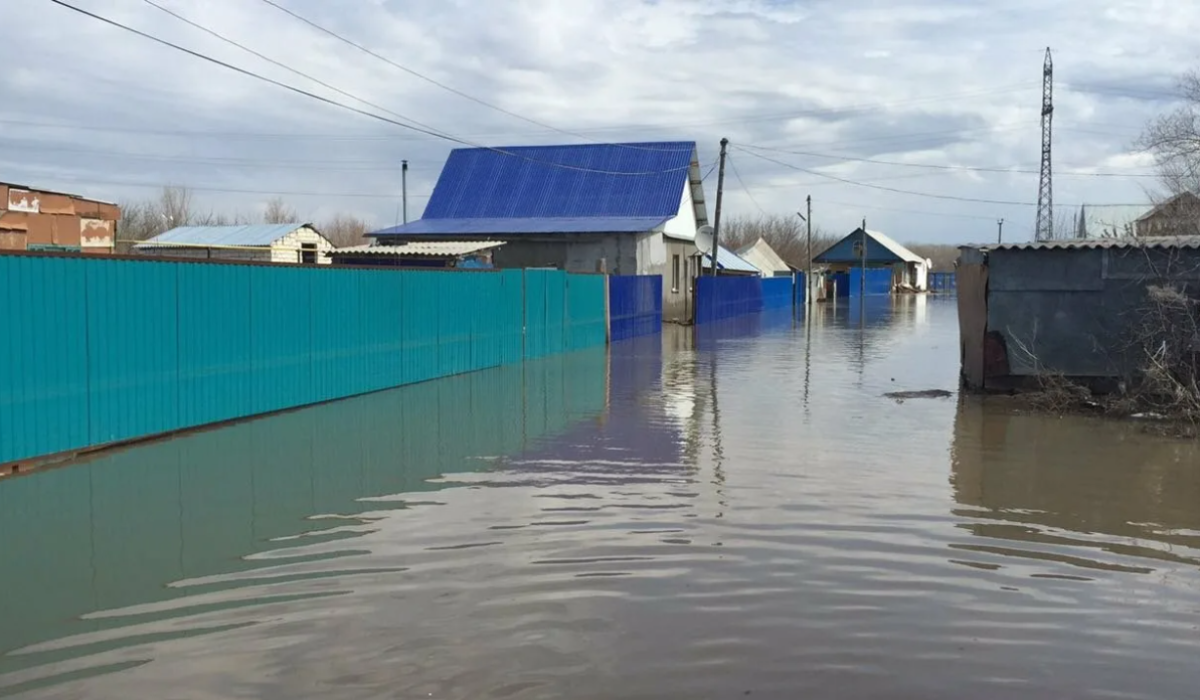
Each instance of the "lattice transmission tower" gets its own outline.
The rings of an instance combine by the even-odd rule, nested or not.
[[[1053,211],[1052,162],[1053,73],[1053,62],[1050,48],[1047,48],[1044,65],[1043,92],[1041,120],[1042,128],[1042,151],[1035,234],[1035,240],[1049,240],[1055,237]]]

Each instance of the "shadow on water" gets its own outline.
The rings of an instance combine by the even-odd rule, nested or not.
[[[7,533],[0,559],[6,589],[0,600],[0,654],[0,691],[5,694],[5,674],[29,676],[36,687],[38,674],[13,672],[119,647],[222,630],[228,626],[160,624],[147,631],[149,623],[239,607],[339,594],[333,589],[279,597],[264,592],[237,594],[240,588],[390,569],[338,563],[364,551],[354,542],[375,531],[374,524],[388,512],[420,506],[452,483],[440,480],[444,475],[490,469],[497,459],[535,448],[580,424],[604,420],[609,389],[606,352],[602,348],[449,378],[269,417],[106,454],[84,462],[0,482],[0,532]],[[615,384],[657,374],[652,363],[620,361],[637,370],[614,374]],[[88,639],[15,656],[11,651],[82,634]],[[82,672],[78,663],[62,671],[64,680]]]
[[[1200,447],[1193,441],[1172,441],[1153,436],[1128,423],[1080,417],[1053,418],[1016,412],[1002,399],[962,398],[958,409],[952,460],[952,482],[958,507],[954,512],[966,520],[958,526],[981,539],[957,545],[976,565],[996,567],[1043,567],[1048,563],[1065,564],[1046,575],[1089,576],[1100,570],[1165,575],[1193,570],[1200,564]]]

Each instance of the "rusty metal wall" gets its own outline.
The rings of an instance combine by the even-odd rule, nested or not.
[[[52,247],[72,250],[88,247],[88,253],[113,252],[116,227],[120,217],[119,208],[111,204],[83,199],[74,195],[20,188],[9,184],[0,184],[0,250],[24,250],[36,247]]]
[[[968,264],[960,262],[956,272],[957,302],[960,333],[961,376],[966,387],[975,390],[985,389],[985,373],[984,348],[987,329],[987,291],[988,269],[985,263]]]

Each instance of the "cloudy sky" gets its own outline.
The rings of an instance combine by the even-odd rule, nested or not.
[[[219,40],[142,0],[65,0],[79,7],[254,72],[398,121],[416,122],[472,143],[491,145],[678,139],[696,140],[704,163],[715,162],[720,137],[732,139],[726,215],[791,214],[812,194],[818,226],[849,231],[860,219],[903,240],[922,243],[991,240],[1002,217],[1007,240],[1031,238],[1036,203],[1042,61],[1045,47],[1053,46],[1055,61],[1055,200],[1060,212],[1081,204],[1127,204],[1145,201],[1153,163],[1131,146],[1147,119],[1173,106],[1176,75],[1199,64],[1200,4],[1159,0],[313,0],[272,1],[384,57],[371,56],[259,0],[152,0],[173,12],[326,84],[321,85]],[[0,46],[0,179],[120,201],[149,198],[164,184],[189,185],[205,209],[252,212],[277,193],[309,220],[347,211],[388,226],[398,218],[400,160],[410,161],[410,216],[418,217],[452,143],[288,92],[133,35],[45,0],[3,0],[7,36]]]

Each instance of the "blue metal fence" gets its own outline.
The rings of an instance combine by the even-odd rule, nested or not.
[[[931,272],[929,275],[929,290],[935,292],[952,292],[956,291],[956,273],[952,272]]]
[[[763,309],[763,278],[733,276],[725,277],[704,276],[697,279],[695,323],[700,324],[750,313],[757,313]]]
[[[892,270],[888,268],[866,268],[865,273],[865,285],[863,285],[863,276],[864,270],[860,268],[853,268],[849,271],[848,280],[848,292],[846,296],[856,297],[863,294],[870,296],[891,294],[892,289]],[[839,297],[843,295],[839,289]]]
[[[808,286],[805,272],[796,272],[794,278],[794,284],[793,288],[794,294],[794,303],[796,307],[804,307],[806,300],[806,296],[808,292]]]
[[[546,271],[451,272],[316,268],[0,254],[0,278],[6,281],[5,309],[0,322],[0,464],[134,439],[331,400],[605,343],[603,276]]]
[[[611,328],[611,338],[614,342],[636,337],[661,333],[662,327],[662,276],[612,276],[608,278],[609,292],[609,320]]]
[[[762,306],[763,310],[791,308],[793,304],[793,279],[789,277],[770,277],[761,279],[762,291]]]
[[[828,275],[829,279],[835,286],[835,295],[837,298],[850,297],[850,275],[845,272],[833,272]]]

